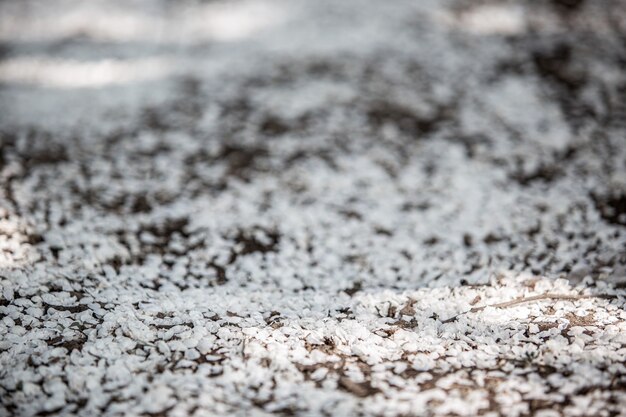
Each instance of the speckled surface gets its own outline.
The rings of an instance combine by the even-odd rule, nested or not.
[[[460,1],[334,2],[277,1],[190,2],[55,2],[0,2],[0,416],[266,416],[620,416],[626,408],[626,73],[626,3],[558,0],[547,2]]]

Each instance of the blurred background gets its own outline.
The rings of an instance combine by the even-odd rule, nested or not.
[[[322,252],[329,238],[345,250],[346,288],[358,281],[402,286],[483,281],[500,268],[555,277],[600,275],[608,268],[623,268],[625,211],[624,122],[626,12],[623,1],[422,1],[418,2],[304,1],[3,1],[0,5],[0,131],[2,143],[2,189],[6,230],[22,230],[22,234],[6,232],[7,264],[44,259],[70,265],[79,258],[91,269],[109,265],[141,267],[147,255],[166,255],[141,240],[141,233],[171,217],[196,216],[197,227],[209,227],[204,243],[211,248],[213,235],[229,239],[241,228],[285,229],[297,242],[297,250],[307,252],[300,239],[317,240]],[[301,276],[288,278],[289,285],[325,287],[331,283]],[[220,269],[204,265],[203,282],[212,282]],[[366,263],[350,253],[377,247]],[[118,222],[124,223],[132,238],[119,231]]]

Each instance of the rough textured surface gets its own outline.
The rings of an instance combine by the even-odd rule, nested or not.
[[[626,411],[626,3],[612,0],[495,1],[277,2],[1,2],[0,10],[0,415],[287,416],[457,416],[466,415],[617,416]],[[505,306],[479,307],[545,294],[559,296]]]

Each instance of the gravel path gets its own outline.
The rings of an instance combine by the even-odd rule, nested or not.
[[[0,6],[0,416],[412,416],[626,416],[626,4],[623,0],[481,1],[214,1],[1,1]]]

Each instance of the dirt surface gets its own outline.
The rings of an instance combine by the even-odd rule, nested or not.
[[[622,0],[482,1],[233,1],[227,2],[1,1],[0,7],[0,416],[267,416],[620,416],[626,409],[626,5]]]

